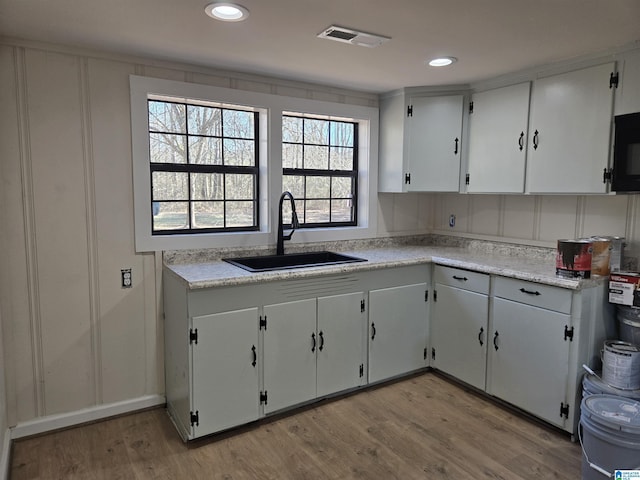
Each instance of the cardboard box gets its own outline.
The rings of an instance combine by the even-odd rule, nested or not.
[[[609,302],[617,304],[640,307],[640,273],[632,272],[616,272],[609,275]]]

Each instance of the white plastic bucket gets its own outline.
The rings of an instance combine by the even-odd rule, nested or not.
[[[582,397],[584,398],[596,394],[604,394],[625,397],[633,400],[640,401],[640,389],[636,390],[623,390],[609,385],[601,379],[598,372],[592,373],[585,373],[582,383]]]
[[[619,328],[619,336],[620,340],[631,343],[636,345],[640,345],[640,308],[631,306],[617,305],[616,312]]]
[[[603,373],[602,378],[608,384],[614,387],[626,390],[635,390],[640,389],[640,347],[627,342],[608,340],[604,342],[603,357]]]
[[[617,470],[640,470],[640,402],[617,396],[596,394],[583,398],[581,405],[581,416],[579,433],[583,452],[582,461],[582,480],[604,480],[604,478],[613,478],[613,473]]]

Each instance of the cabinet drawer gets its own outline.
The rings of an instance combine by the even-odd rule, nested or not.
[[[487,274],[460,269],[438,265],[435,265],[435,282],[441,284],[459,288],[479,293],[485,294],[489,293],[490,278]]]
[[[542,308],[569,314],[571,310],[572,291],[565,289],[516,279],[501,277],[495,277],[493,280],[493,296],[498,297]]]

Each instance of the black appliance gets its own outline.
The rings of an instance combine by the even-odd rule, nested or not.
[[[614,159],[612,177],[612,190],[618,192],[640,192],[640,112],[615,116]]]

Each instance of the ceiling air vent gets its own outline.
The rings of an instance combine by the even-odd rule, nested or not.
[[[350,44],[368,47],[376,47],[390,40],[391,38],[358,31],[336,26],[330,26],[318,35],[318,37]]]

